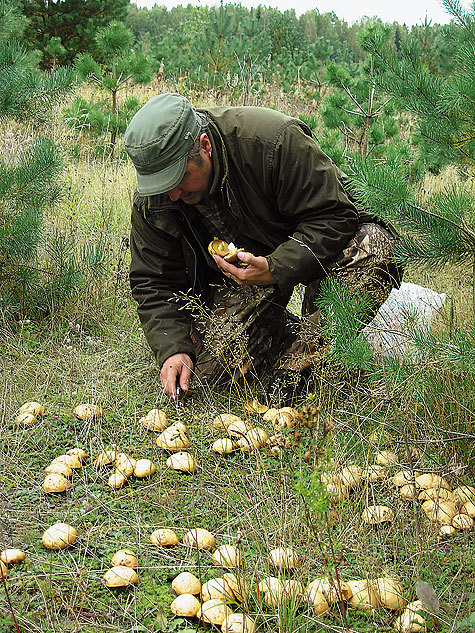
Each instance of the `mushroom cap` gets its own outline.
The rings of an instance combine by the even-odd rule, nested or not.
[[[421,474],[417,472],[413,472],[410,470],[400,470],[392,477],[392,481],[396,486],[401,487],[408,484],[413,484],[415,480]]]
[[[73,471],[71,467],[61,462],[55,462],[50,464],[50,465],[46,467],[44,472],[47,474],[54,474],[61,475],[64,477],[72,477]]]
[[[458,514],[453,517],[452,522],[452,526],[456,528],[461,530],[470,529],[474,524],[474,519],[467,514]]]
[[[2,561],[0,559],[0,579],[5,579],[7,576],[8,572],[8,568],[6,564]]]
[[[441,525],[439,529],[439,534],[441,537],[450,536],[456,534],[457,531],[456,528],[451,525]]]
[[[10,565],[10,564],[18,562],[22,562],[25,558],[25,554],[22,550],[13,548],[11,549],[4,549],[0,554],[0,561],[6,565]]]
[[[188,594],[195,595],[201,593],[201,583],[199,579],[193,574],[189,572],[182,572],[172,581],[171,586],[174,592],[179,595],[182,594]]]
[[[267,443],[269,438],[265,430],[259,427],[257,427],[250,430],[242,437],[236,442],[235,446],[239,448],[244,451],[251,451],[258,450]]]
[[[111,474],[108,479],[108,484],[111,488],[115,489],[119,489],[123,487],[127,480],[127,479],[124,474],[121,473],[116,471]]]
[[[81,404],[76,406],[73,412],[74,417],[80,420],[89,420],[98,419],[103,417],[103,412],[102,408],[97,405],[89,403]]]
[[[71,482],[62,475],[53,473],[49,473],[51,474],[47,474],[43,483],[43,490],[47,493],[60,493],[65,491],[71,486]]]
[[[98,456],[95,461],[95,466],[98,467],[106,466],[114,463],[117,455],[117,451],[113,450],[106,450],[101,452]]]
[[[75,448],[70,449],[65,453],[68,455],[77,455],[81,461],[87,458],[87,454],[85,450],[79,447],[75,447]]]
[[[298,421],[302,420],[302,415],[298,410],[294,408],[289,406],[286,406],[279,409],[280,414],[281,413],[285,413],[289,414],[292,418],[293,420]]]
[[[52,550],[63,549],[75,543],[78,537],[78,533],[75,528],[67,524],[59,522],[53,525],[45,531],[42,537],[42,542],[45,547]]]
[[[229,254],[229,244],[225,240],[215,239],[208,244],[208,252],[212,255],[218,255],[224,258],[225,256]]]
[[[313,585],[314,581],[307,586],[304,592],[304,597],[313,607],[317,615],[320,615],[327,612],[329,609],[329,605],[322,591],[316,589]]]
[[[58,463],[66,464],[72,469],[80,469],[82,466],[81,461],[78,455],[73,455],[63,454],[53,459],[51,463],[53,464]]]
[[[363,475],[363,469],[359,466],[355,464],[343,468],[338,474],[338,477],[342,484],[350,489],[358,487],[361,483]]]
[[[173,530],[166,528],[160,528],[151,533],[150,539],[152,544],[158,546],[172,546],[178,544],[179,540],[176,534]]]
[[[272,424],[276,427],[280,429],[289,428],[295,428],[296,424],[296,420],[289,412],[279,409],[275,415],[272,420]]]
[[[35,401],[31,401],[23,404],[19,409],[19,415],[26,413],[32,414],[35,416],[43,416],[45,412],[45,407],[40,403]]]
[[[178,616],[189,617],[195,617],[198,613],[200,609],[200,603],[194,595],[184,593],[179,595],[174,599],[170,606],[171,612]]]
[[[143,417],[138,421],[147,429],[153,431],[162,432],[168,425],[168,421],[167,416],[165,412],[156,408],[151,410]]]
[[[229,413],[223,413],[215,417],[212,421],[212,426],[217,429],[226,431],[231,424],[236,423],[243,423],[243,420],[239,416]]]
[[[36,416],[35,415],[31,413],[26,412],[18,415],[15,421],[15,422],[24,426],[32,426],[38,421]]]
[[[465,503],[464,503],[462,507],[461,508],[461,513],[466,514],[471,517],[475,519],[475,502],[469,501]]]
[[[233,441],[229,438],[218,438],[213,444],[212,448],[213,452],[223,455],[233,452],[234,448]]]
[[[349,606],[363,611],[370,612],[378,606],[378,601],[375,590],[374,584],[365,579],[361,580],[352,580],[347,583],[352,592],[352,596],[348,601]]]
[[[134,472],[136,464],[136,460],[130,456],[125,453],[119,452],[116,457],[115,463],[115,467],[117,471],[121,473],[126,477],[130,477]]]
[[[169,468],[185,472],[189,472],[193,473],[197,472],[198,468],[198,464],[194,457],[189,453],[184,451],[180,451],[172,455],[168,458],[166,463]]]
[[[289,570],[297,567],[299,563],[299,558],[296,552],[291,548],[287,548],[277,547],[270,552],[268,558],[271,565],[285,570]]]
[[[418,633],[426,630],[425,619],[417,612],[425,611],[424,607],[421,601],[418,600],[408,604],[406,608],[400,616],[398,617],[394,623],[394,629],[400,633]]]
[[[253,398],[252,401],[245,402],[243,406],[244,411],[249,414],[255,414],[253,413],[263,414],[268,410],[268,406],[259,402],[257,398]]]
[[[240,602],[246,602],[248,598],[249,594],[249,588],[245,579],[241,576],[237,576],[233,573],[223,573],[223,578],[228,586],[232,592],[236,600]]]
[[[399,461],[398,456],[392,451],[388,450],[384,450],[378,452],[375,459],[376,464],[387,466],[392,466],[396,465]]]
[[[326,601],[330,604],[341,599],[348,601],[352,595],[352,591],[348,583],[340,579],[339,586],[336,580],[330,581],[330,579],[326,577],[321,577],[315,579],[308,584],[305,590],[305,595],[312,595],[313,592],[318,592],[323,594]]]
[[[224,578],[214,578],[204,583],[201,588],[201,598],[203,603],[213,599],[226,603],[234,601],[234,595],[229,585]]]
[[[156,444],[162,449],[170,451],[181,451],[182,449],[186,449],[190,447],[190,441],[186,434],[175,426],[169,426],[157,437]]]
[[[133,568],[137,567],[138,563],[136,554],[131,550],[126,549],[122,549],[117,551],[113,556],[111,560],[111,566],[121,566]]]
[[[452,501],[440,501],[426,500],[421,506],[428,519],[439,523],[443,525],[448,525],[452,524],[452,520],[455,515],[459,513],[455,505]]]
[[[462,505],[468,502],[475,503],[475,487],[467,485],[461,485],[454,489],[453,493],[454,501]]]
[[[197,614],[197,617],[205,622],[207,622],[221,626],[227,616],[233,613],[230,607],[221,601],[216,599],[212,599],[203,603],[200,608]]]
[[[416,483],[419,487],[423,489],[438,488],[445,488],[450,490],[450,486],[446,480],[440,476],[434,473],[426,473],[416,477]]]
[[[232,437],[242,438],[244,436],[253,428],[251,422],[246,422],[242,420],[232,422],[232,423],[228,425],[227,430],[228,435]]]
[[[184,422],[180,421],[178,421],[173,424],[170,428],[175,428],[182,432],[186,434],[187,432],[187,426]]]
[[[138,582],[138,578],[137,574],[133,568],[124,566],[114,566],[104,574],[103,579],[106,586],[110,588],[114,588],[125,587]]]
[[[145,478],[152,475],[156,472],[156,466],[151,460],[147,459],[140,459],[136,461],[134,470],[133,475],[138,478]]]
[[[336,480],[332,480],[325,484],[325,488],[327,492],[331,494],[336,496],[340,500],[349,498],[349,490],[347,486],[343,485],[340,481]]]
[[[379,524],[385,522],[389,522],[393,521],[394,517],[394,511],[390,507],[382,505],[372,505],[366,507],[361,514],[361,517],[364,522],[371,525]]]
[[[387,476],[388,470],[385,466],[378,464],[369,465],[364,471],[363,469],[363,478],[371,482],[375,482],[384,480]]]
[[[279,409],[273,408],[269,408],[263,416],[263,420],[268,422],[272,422],[275,420],[278,415]]]
[[[418,500],[423,501],[429,500],[436,501],[454,501],[452,492],[445,488],[440,487],[434,488],[422,489],[418,496]]]
[[[403,595],[403,586],[397,581],[388,577],[378,578],[374,583],[375,592],[379,603],[386,608],[393,610],[398,610],[403,609],[407,602]]]
[[[214,548],[216,544],[216,540],[213,534],[207,530],[202,528],[194,528],[187,532],[183,538],[183,543],[188,546],[196,548],[201,549],[209,550]]]
[[[411,500],[415,497],[416,493],[417,490],[415,485],[410,483],[404,485],[399,488],[399,493],[400,497],[406,500]]]
[[[242,565],[243,559],[241,551],[233,545],[223,545],[218,547],[212,555],[213,561],[215,564],[224,567],[237,567]]]
[[[255,623],[253,619],[248,616],[244,614],[240,613],[232,613],[226,617],[222,624],[221,629],[222,633],[255,633]]]

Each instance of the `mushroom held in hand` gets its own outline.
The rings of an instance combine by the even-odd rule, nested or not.
[[[133,568],[122,566],[114,566],[104,574],[103,579],[106,586],[110,588],[114,588],[125,587],[138,582],[138,576]]]
[[[45,547],[52,550],[63,549],[75,543],[78,537],[78,531],[73,527],[64,523],[56,523],[45,531],[42,538],[42,542]]]
[[[217,255],[221,257],[230,263],[239,264],[238,253],[245,250],[242,248],[238,248],[231,242],[229,243],[223,240],[215,239],[209,243],[208,250],[211,255]]]

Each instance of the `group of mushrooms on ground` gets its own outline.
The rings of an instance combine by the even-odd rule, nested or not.
[[[360,579],[344,581],[338,577],[321,577],[310,580],[305,586],[298,579],[299,555],[289,547],[279,547],[269,553],[267,563],[279,573],[256,582],[252,589],[266,606],[276,608],[283,604],[308,605],[318,616],[331,612],[332,604],[346,602],[349,607],[367,611],[385,608],[402,612],[393,623],[396,630],[405,633],[425,631],[427,617],[426,610],[420,601],[407,603],[401,583],[394,578]],[[473,527],[475,516],[475,486],[461,485],[452,490],[447,480],[436,473],[416,471],[412,461],[418,459],[416,452],[411,455],[410,466],[404,466],[394,452],[386,450],[376,452],[375,463],[364,468],[356,464],[336,467],[321,474],[321,482],[329,494],[340,500],[348,499],[352,491],[365,483],[391,479],[401,498],[409,500],[418,499],[427,518],[439,525],[440,536],[444,537]],[[254,632],[255,624],[248,612],[250,588],[243,572],[244,555],[235,545],[227,544],[216,549],[209,558],[211,563],[234,571],[203,582],[190,571],[181,572],[171,583],[176,596],[171,605],[171,611],[178,616],[198,617],[201,621],[221,626],[223,633]],[[276,458],[293,445],[293,432],[302,424],[312,429],[313,411],[307,408],[303,414],[293,408],[270,409],[255,400],[244,405],[246,419],[230,413],[219,414],[210,421],[210,427],[227,435],[215,440],[211,448],[213,452],[223,457],[236,451],[251,453],[266,448]],[[201,466],[189,450],[191,443],[184,422],[170,423],[165,412],[155,408],[139,421],[148,430],[160,433],[156,439],[157,446],[168,452],[167,466],[173,470],[195,473]],[[94,467],[114,466],[108,485],[119,490],[132,475],[141,479],[155,474],[156,465],[149,459],[136,459],[125,453],[110,448],[101,452],[94,461]],[[72,448],[56,458],[46,467],[43,488],[46,493],[65,492],[71,485],[70,480],[74,470],[80,468],[87,455],[82,448]],[[111,561],[112,567],[103,576],[105,585],[111,588],[130,586],[138,582],[136,553],[125,548],[115,553]],[[43,534],[42,543],[47,549],[61,549],[74,545],[78,537],[77,529],[64,523],[55,523]],[[216,538],[207,530],[195,528],[185,534],[182,544],[191,549],[212,551],[216,545]],[[390,506],[370,505],[363,509],[360,518],[365,524],[374,525],[392,521],[395,513]],[[36,402],[28,402],[20,408],[17,423],[32,426],[44,413],[44,407]],[[150,540],[155,547],[177,546],[181,542],[175,532],[168,528],[160,528],[151,533]],[[0,554],[0,573],[6,579],[9,564],[23,560],[25,556],[21,550],[7,549]],[[86,404],[77,406],[73,414],[79,420],[89,420],[102,417],[103,413],[98,405]],[[255,415],[262,415],[263,421],[272,426],[275,432],[269,436],[266,430],[252,421]],[[233,613],[234,604],[242,604],[242,612]],[[402,468],[395,473],[390,472],[397,467]]]

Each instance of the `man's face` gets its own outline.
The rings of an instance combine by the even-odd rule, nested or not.
[[[200,203],[208,192],[210,187],[212,172],[211,161],[208,154],[202,149],[200,153],[201,160],[197,161],[188,161],[184,177],[180,183],[172,190],[165,192],[173,202],[180,199],[185,203],[190,205]]]

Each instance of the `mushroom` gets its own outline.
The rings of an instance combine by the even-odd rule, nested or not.
[[[299,558],[297,554],[294,550],[290,548],[285,548],[279,547],[269,552],[269,561],[272,566],[277,567],[284,570],[288,570],[293,569],[297,567],[299,563]]]
[[[221,629],[222,633],[255,633],[255,622],[248,616],[244,614],[240,613],[232,613],[226,617],[222,624]]]
[[[224,573],[223,578],[236,599],[237,601],[242,602],[246,602],[248,598],[249,594],[249,588],[244,578],[237,576],[233,573]]]
[[[462,505],[461,509],[461,513],[466,514],[471,517],[475,519],[475,503],[470,501],[467,502]]]
[[[231,423],[227,428],[227,433],[232,437],[236,437],[240,438],[244,436],[249,431],[252,429],[252,425],[250,422],[246,422],[241,420]]]
[[[213,452],[223,455],[233,452],[234,448],[233,441],[229,438],[220,438],[214,442],[212,448]]]
[[[197,617],[203,621],[221,626],[228,615],[232,614],[232,611],[229,606],[217,599],[213,599],[203,603],[197,613]]]
[[[349,489],[339,481],[335,480],[332,480],[325,484],[325,488],[328,493],[337,497],[338,500],[348,499],[349,495]]]
[[[141,479],[153,475],[156,471],[156,466],[151,460],[147,459],[140,459],[136,461],[135,466],[133,473],[134,476]]]
[[[458,511],[455,505],[452,501],[439,501],[427,500],[422,505],[422,509],[425,513],[428,519],[444,525],[450,525],[454,516],[458,513]]]
[[[374,582],[374,587],[378,601],[383,606],[392,610],[399,610],[403,608],[407,602],[403,596],[403,586],[397,581],[388,577],[379,578]]]
[[[215,417],[212,421],[212,426],[219,430],[226,431],[231,424],[236,423],[243,423],[243,421],[240,417],[230,413],[223,413]]]
[[[426,630],[426,625],[424,617],[419,613],[425,611],[423,604],[420,600],[417,600],[408,604],[402,614],[398,617],[394,623],[394,629],[400,633],[418,633]]]
[[[475,503],[475,486],[463,485],[454,489],[453,493],[454,501],[458,504],[462,505],[468,502]]]
[[[64,523],[56,523],[45,531],[42,537],[42,542],[45,547],[52,550],[63,549],[75,543],[78,537],[78,531],[73,527]]]
[[[0,561],[6,565],[9,565],[18,562],[22,562],[25,558],[25,554],[22,550],[18,549],[4,549],[0,554]]]
[[[330,579],[326,577],[320,577],[309,583],[305,591],[308,594],[314,592],[321,592],[324,596],[326,601],[330,604],[337,601],[343,600],[348,601],[352,595],[352,591],[348,583],[342,580]]]
[[[198,578],[189,572],[182,572],[172,581],[171,586],[174,592],[179,595],[182,594],[191,594],[193,595],[201,593],[201,583]]]
[[[87,458],[87,454],[85,450],[81,448],[77,447],[70,449],[65,453],[68,455],[77,455],[81,461]]]
[[[45,474],[52,474],[61,475],[64,477],[71,477],[73,473],[71,467],[66,464],[59,462],[54,462],[45,468]]]
[[[263,420],[267,422],[273,422],[278,415],[279,409],[273,408],[269,408],[263,416]]]
[[[362,521],[370,525],[374,525],[379,524],[385,522],[389,522],[393,521],[394,517],[394,511],[387,506],[381,505],[374,505],[366,507],[363,511],[361,515]]]
[[[218,255],[222,257],[227,261],[234,264],[235,263],[240,265],[240,261],[237,256],[238,253],[243,251],[243,248],[238,248],[231,242],[229,243],[223,240],[215,239],[209,243],[208,250],[211,255]]]
[[[172,469],[177,470],[184,472],[188,472],[195,473],[198,469],[198,464],[194,457],[190,453],[186,452],[179,452],[172,455],[168,458],[166,463],[168,467]]]
[[[295,428],[296,424],[296,420],[289,412],[283,411],[280,408],[272,420],[272,424],[279,429],[287,428],[291,429]]]
[[[415,497],[416,493],[416,488],[414,484],[412,483],[413,484],[408,484],[404,485],[399,488],[399,494],[403,499],[407,500],[411,500]]]
[[[370,612],[378,606],[378,601],[373,583],[372,583],[365,579],[361,580],[352,580],[347,583],[352,592],[352,596],[348,599],[348,605],[356,609]]]
[[[116,552],[112,557],[111,562],[112,566],[121,566],[133,568],[137,567],[138,564],[137,557],[133,551],[125,549],[123,549]]]
[[[76,406],[73,412],[74,417],[80,420],[88,421],[91,420],[98,419],[103,417],[103,411],[100,406],[93,404],[87,403],[85,404],[80,404]]]
[[[168,424],[167,416],[164,411],[155,408],[150,411],[143,417],[138,421],[147,429],[153,431],[161,432],[167,428]]]
[[[35,416],[44,416],[45,410],[44,406],[38,402],[33,401],[27,402],[22,405],[19,409],[19,415],[26,413],[32,414]]]
[[[263,592],[263,599],[265,604],[272,607],[278,607],[280,603],[284,600],[285,589],[284,582],[279,578],[269,577],[261,583],[261,585]]]
[[[82,466],[81,461],[78,455],[72,455],[64,454],[60,455],[52,460],[52,464],[56,463],[60,463],[68,465],[72,469],[80,469]]]
[[[424,489],[420,492],[418,496],[418,500],[423,501],[431,500],[434,501],[454,501],[452,492],[445,488],[437,487],[439,488],[434,488]]]
[[[417,472],[413,472],[409,470],[400,470],[392,477],[392,481],[396,486],[401,487],[408,484],[413,484],[415,479],[421,474]]]
[[[378,464],[374,464],[368,466],[363,472],[363,478],[370,482],[375,482],[384,480],[387,476],[388,470],[385,466]]]
[[[96,459],[94,463],[96,467],[100,467],[109,465],[114,463],[117,455],[117,451],[113,450],[105,450],[100,453]]]
[[[354,464],[342,469],[338,475],[338,477],[342,484],[351,490],[352,489],[357,487],[360,485],[363,475],[363,469],[357,465]]]
[[[397,464],[399,460],[398,456],[393,452],[389,450],[384,450],[378,452],[376,456],[375,462],[380,465],[387,466],[392,466]]]
[[[218,548],[215,551],[212,555],[213,560],[215,564],[224,567],[237,567],[242,565],[243,559],[242,555],[239,549],[238,549],[232,545],[223,545]]]
[[[137,574],[133,568],[124,566],[114,566],[104,574],[103,579],[106,586],[110,588],[116,588],[125,587],[138,582],[138,578]]]
[[[190,441],[186,434],[181,430],[174,426],[170,426],[163,431],[157,438],[156,443],[160,448],[170,451],[180,451],[190,447]]]
[[[234,595],[229,585],[224,578],[214,578],[203,584],[201,588],[201,600],[204,602],[214,599],[227,603],[228,602],[234,601]]]
[[[194,528],[186,533],[183,539],[183,543],[188,546],[200,549],[210,550],[214,548],[216,544],[216,540],[213,534],[207,530],[202,528]]]
[[[130,477],[134,472],[136,464],[136,460],[125,453],[117,453],[115,464],[116,470],[121,473],[126,477]]]
[[[439,535],[442,537],[455,535],[457,531],[456,528],[451,525],[442,525],[439,529]]]
[[[71,482],[62,475],[52,473],[47,475],[43,483],[43,490],[47,493],[60,493],[65,491],[71,486]]]
[[[7,565],[0,560],[0,579],[6,579],[8,573],[8,569]]]
[[[329,605],[324,595],[320,590],[316,589],[313,583],[316,581],[312,581],[306,588],[304,592],[304,597],[314,609],[317,615],[325,614],[329,609]]]
[[[38,420],[37,420],[36,416],[31,413],[26,412],[21,414],[17,416],[15,422],[18,424],[25,426],[31,426],[35,424]]]
[[[469,529],[474,526],[474,520],[467,514],[458,514],[453,517],[452,521],[452,525],[454,528],[462,530]]]
[[[261,428],[257,427],[250,430],[242,437],[236,442],[235,446],[239,448],[243,451],[253,451],[258,450],[266,444],[269,438],[265,430]]]
[[[450,486],[446,480],[440,476],[436,474],[432,473],[426,473],[418,476],[415,480],[418,487],[423,489],[438,488],[445,488],[450,490]]]
[[[259,403],[258,399],[253,397],[253,400],[249,402],[244,403],[243,407],[245,412],[249,414],[255,414],[253,413],[263,414],[268,410],[268,406],[264,404]]]
[[[158,546],[172,546],[178,544],[179,540],[176,534],[173,530],[165,528],[161,528],[156,530],[151,534],[150,539],[152,544]]]
[[[113,472],[108,479],[108,484],[111,488],[115,489],[119,489],[123,487],[127,480],[127,478],[122,473],[118,472]]]
[[[196,617],[200,609],[200,603],[197,598],[193,595],[189,594],[181,594],[176,598],[174,599],[170,606],[171,612],[178,616],[187,617]]]

